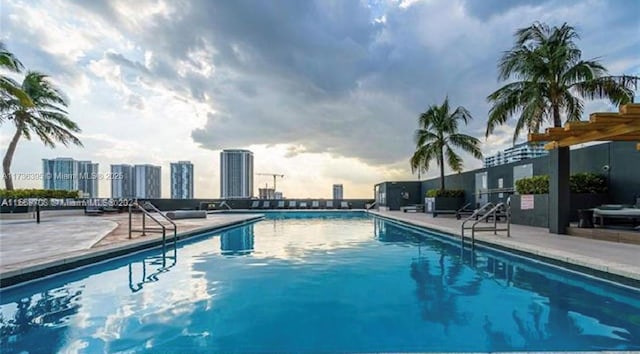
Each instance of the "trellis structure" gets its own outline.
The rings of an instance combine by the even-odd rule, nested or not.
[[[620,106],[619,113],[612,112],[602,113],[591,113],[589,121],[579,121],[566,123],[564,127],[552,128],[546,129],[545,133],[539,134],[529,134],[529,142],[547,142],[544,147],[547,150],[595,141],[638,141],[637,148],[640,151],[640,104],[626,104]]]
[[[640,104],[627,104],[619,106],[619,112],[597,113],[591,113],[589,121],[567,122],[564,127],[548,128],[543,134],[529,134],[529,142],[546,142],[544,149],[550,150],[549,215],[549,231],[553,233],[564,234],[569,225],[570,205],[566,201],[570,200],[570,188],[569,184],[570,166],[570,156],[569,147],[573,145],[596,141],[637,141],[636,149],[640,150]]]

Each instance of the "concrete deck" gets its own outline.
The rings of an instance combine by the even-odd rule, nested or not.
[[[162,234],[154,233],[143,236],[139,233],[133,233],[130,240],[128,230],[128,213],[105,214],[98,216],[86,216],[81,211],[57,216],[55,213],[42,213],[40,225],[32,219],[26,218],[18,220],[0,220],[0,281],[3,286],[7,286],[5,279],[34,272],[42,272],[48,269],[58,268],[62,265],[103,256],[121,254],[130,249],[140,249],[157,244],[162,238]],[[210,214],[201,219],[184,219],[175,221],[178,227],[178,236],[182,238],[206,231],[233,225],[260,218],[262,214]],[[132,221],[133,228],[141,229],[141,214],[135,214]],[[147,226],[155,226],[151,220],[147,219]],[[168,230],[167,237],[173,237],[173,232]]]
[[[515,250],[572,264],[640,281],[640,245],[612,242],[573,236],[552,234],[547,229],[520,225],[511,225],[511,237],[507,238],[505,232],[498,232],[497,236],[490,232],[484,232],[476,233],[476,239],[485,243]],[[450,216],[439,216],[435,218],[424,213],[406,213],[398,211],[373,211],[369,213],[398,220],[417,226],[424,227],[454,235],[460,237],[462,221]],[[465,231],[465,236],[470,236],[470,231]]]

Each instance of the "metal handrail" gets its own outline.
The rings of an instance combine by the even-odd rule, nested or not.
[[[222,207],[223,206],[227,208],[228,210],[232,210],[232,207],[228,205],[226,201],[223,201],[218,205]]]
[[[365,209],[368,210],[369,210],[373,208],[377,203],[377,201],[372,202],[374,203],[369,204],[369,206]]]
[[[471,237],[472,247],[475,246],[475,231],[493,231],[496,236],[498,231],[507,231],[507,237],[510,237],[510,198],[508,198],[506,203],[499,203],[493,207],[486,213],[472,224],[471,228]],[[498,228],[497,225],[498,216],[497,213],[500,209],[505,211],[506,224],[506,228]],[[488,227],[476,228],[476,225],[483,221],[487,221],[488,217],[493,217],[494,225]],[[462,241],[464,244],[464,234],[462,237]],[[463,230],[464,233],[464,227]]]
[[[145,236],[147,231],[152,232],[162,232],[162,244],[164,249],[166,245],[166,234],[167,226],[162,223],[155,217],[144,207],[138,203],[135,202],[129,205],[129,239],[132,239],[132,231],[142,232],[142,236]],[[142,230],[134,230],[132,227],[132,206],[138,209],[143,213],[142,224]],[[177,225],[152,204],[149,202],[144,202],[145,206],[149,207],[164,218],[167,221],[172,224],[174,233],[174,246],[176,245],[177,239]],[[160,229],[156,228],[146,228],[146,218],[147,216],[152,220],[158,225],[160,226]]]
[[[477,209],[468,217],[464,220],[463,221],[461,227],[461,237],[464,242],[464,230],[470,228],[465,228],[465,224],[469,221],[473,219],[477,219],[478,215],[490,207],[492,207],[495,205],[491,202],[487,202],[487,203],[478,209]]]

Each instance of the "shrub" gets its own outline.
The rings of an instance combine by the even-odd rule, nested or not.
[[[608,188],[607,185],[607,181],[605,177],[601,175],[593,173],[578,173],[570,177],[570,188],[572,193],[606,193]]]
[[[549,194],[549,175],[541,175],[527,178],[523,178],[516,181],[516,191],[520,194]]]
[[[426,196],[431,198],[436,197],[450,197],[455,198],[460,197],[464,197],[464,190],[460,189],[448,189],[443,190],[437,189],[431,189],[427,191]]]
[[[571,176],[569,181],[571,193],[607,193],[607,184],[606,179],[604,176],[592,173],[579,173]],[[520,194],[549,194],[549,176],[545,175],[541,176],[535,176],[528,178],[524,178],[516,181],[516,191]]]
[[[58,199],[71,198],[79,198],[79,191],[54,190],[34,189],[18,189],[12,190],[0,189],[0,198],[10,199],[29,198],[54,198]]]

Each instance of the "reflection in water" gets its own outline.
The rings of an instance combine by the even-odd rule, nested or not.
[[[166,248],[163,249],[161,254],[149,256],[145,257],[139,261],[133,261],[128,264],[129,288],[132,292],[136,292],[142,290],[144,285],[150,283],[157,282],[161,274],[167,272],[176,265],[177,259],[177,245],[174,243],[171,247],[171,251],[167,252]],[[137,268],[140,272],[139,281],[135,282],[136,277],[135,274]],[[136,263],[141,266],[136,268]]]
[[[175,248],[165,253],[155,250],[96,265],[0,293],[0,352],[178,352],[377,352],[571,350],[640,350],[640,302],[637,291],[618,287],[506,254],[479,249],[461,249],[458,240],[431,236],[397,224],[362,216],[349,220],[324,213],[317,218],[274,218],[180,244],[180,263]]]
[[[604,291],[588,280],[577,277],[572,278],[551,267],[540,268],[516,258],[460,248],[457,243],[429,238],[422,238],[418,245],[418,256],[411,262],[410,275],[416,284],[416,296],[422,307],[422,319],[441,324],[446,335],[460,336],[464,329],[451,333],[450,326],[474,327],[469,318],[484,312],[482,327],[490,350],[550,350],[564,350],[614,348],[640,348],[640,300],[628,298]],[[416,242],[414,237],[408,236],[408,229],[379,219],[375,226],[376,238],[383,242]],[[525,290],[532,294],[529,303],[522,307],[507,303],[500,303],[498,299],[461,309],[460,302],[473,303],[475,297],[489,294],[492,287],[495,296],[510,297]],[[509,311],[511,323],[504,321],[504,311]]]
[[[67,329],[63,324],[71,317],[77,313],[80,307],[79,302],[83,289],[62,288],[51,291],[47,291],[29,296],[16,301],[13,311],[0,311],[0,353],[21,352],[25,341],[33,344],[32,352],[55,352],[64,341]]]
[[[220,235],[220,247],[222,255],[247,255],[252,253],[254,248],[254,232],[253,223],[244,227],[233,229],[225,232]],[[273,220],[275,229],[275,219],[274,222]]]

